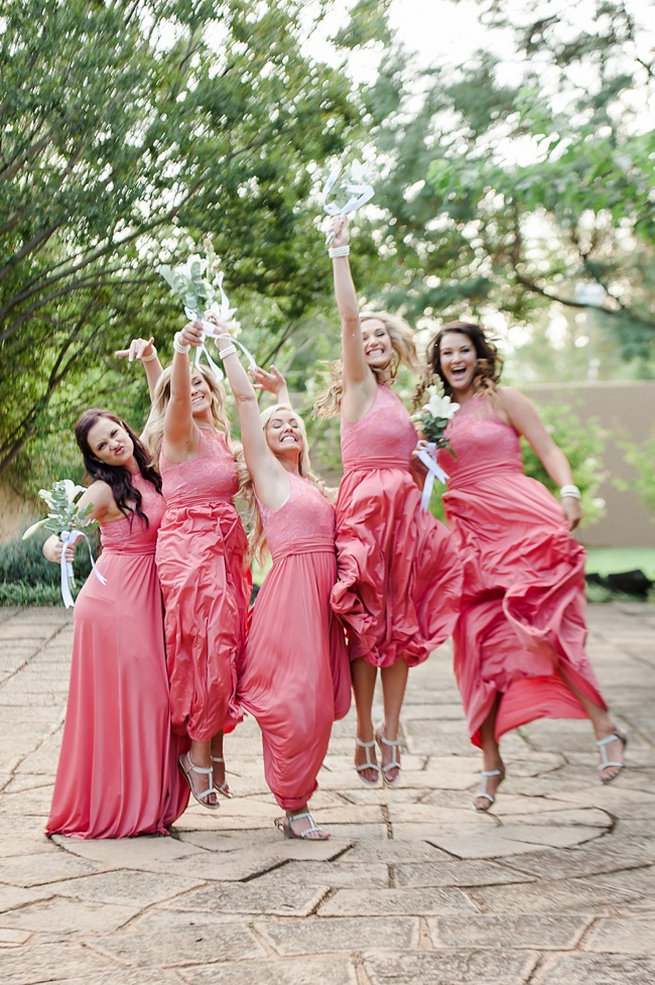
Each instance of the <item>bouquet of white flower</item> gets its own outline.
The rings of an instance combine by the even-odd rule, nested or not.
[[[450,397],[439,395],[434,387],[429,387],[426,392],[429,396],[428,402],[423,405],[420,411],[411,416],[413,421],[420,424],[420,428],[427,441],[434,444],[438,448],[450,448],[448,440],[444,435],[448,424],[461,405],[452,402]]]
[[[454,453],[445,434],[448,424],[460,407],[458,403],[452,402],[450,397],[439,395],[435,387],[429,387],[426,392],[429,399],[416,414],[412,415],[411,420],[419,425],[425,439],[418,442],[417,449],[417,457],[421,460],[428,470],[422,494],[421,506],[424,510],[428,508],[435,478],[445,483],[449,475],[436,463],[436,451],[441,448],[448,449],[454,457]]]
[[[104,584],[107,580],[96,570],[87,536],[80,528],[84,526],[88,531],[96,522],[87,519],[93,508],[91,503],[80,509],[77,503],[85,488],[75,484],[69,479],[55,481],[50,490],[41,489],[38,496],[45,501],[49,511],[47,516],[36,522],[26,529],[22,536],[23,541],[32,536],[37,530],[44,528],[57,535],[62,542],[61,566],[61,588],[63,601],[67,608],[72,607],[74,603],[71,590],[74,586],[74,575],[72,563],[66,560],[66,547],[73,545],[82,537],[86,540],[94,574]]]
[[[240,325],[233,317],[237,309],[231,308],[223,284],[224,273],[219,268],[219,263],[210,241],[207,237],[204,242],[205,256],[195,253],[191,255],[183,265],[174,267],[164,264],[158,268],[159,272],[182,302],[186,316],[191,321],[197,321],[201,323],[203,331],[203,343],[196,351],[195,363],[198,364],[201,354],[205,355],[210,366],[219,379],[223,379],[223,372],[213,361],[205,345],[205,339],[210,338],[219,339],[229,335],[232,340],[246,355],[251,365],[255,366],[255,360],[247,349],[236,337],[240,331]],[[225,326],[220,330],[215,322],[207,319],[211,314]]]

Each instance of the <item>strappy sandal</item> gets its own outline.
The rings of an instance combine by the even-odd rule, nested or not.
[[[331,837],[330,833],[325,831],[318,826],[309,812],[305,812],[297,814],[287,814],[283,817],[275,819],[275,826],[284,833],[285,838],[294,839],[304,839],[313,841],[326,840]],[[307,829],[299,833],[295,832],[292,827],[292,821],[307,818],[309,825]],[[311,837],[315,832],[318,833],[318,837]]]
[[[370,750],[375,748],[375,739],[368,741],[364,741],[356,736],[356,746],[366,749],[366,762],[355,766],[357,772],[362,783],[368,786],[377,786],[380,778],[380,766],[370,757]],[[363,776],[363,772],[369,769],[376,771],[377,776],[375,780],[371,780],[367,779]]]
[[[612,782],[620,773],[625,767],[625,763],[614,760],[610,760],[607,754],[606,746],[612,742],[617,740],[621,742],[622,749],[625,750],[627,743],[627,735],[615,729],[611,734],[600,740],[596,740],[596,744],[599,749],[601,762],[596,769],[601,772],[608,767],[616,767],[616,772],[607,777],[600,776],[601,783],[606,784]]]
[[[501,778],[497,784],[496,791],[505,777],[505,770],[504,769],[486,770],[482,770],[480,774],[482,778],[482,789],[475,794],[472,805],[475,811],[479,813],[484,813],[488,811],[495,802],[495,796],[491,795],[487,790],[487,780],[492,777],[499,776]],[[480,798],[486,799],[489,802],[483,806],[477,805],[475,801]]]
[[[401,744],[400,740],[391,740],[385,737],[382,733],[382,724],[375,730],[375,739],[379,746],[382,757],[384,752],[383,745],[392,749],[392,757],[389,763],[382,764],[381,768],[384,784],[388,786],[394,786],[399,782],[401,775],[401,764],[396,755],[396,750]],[[389,779],[388,772],[393,769],[399,770],[393,779]]]
[[[223,783],[219,785],[213,781],[214,789],[223,796],[228,799],[232,799],[233,795],[230,790],[227,780],[226,778]],[[212,763],[216,763],[225,765],[225,759],[222,757],[217,757],[211,756],[210,758]]]
[[[196,801],[204,807],[211,810],[215,810],[219,808],[219,803],[210,803],[206,801],[207,796],[219,793],[213,785],[213,767],[207,768],[196,766],[191,759],[190,752],[185,753],[187,754],[179,756],[178,763],[186,779],[190,789],[191,794]],[[208,777],[209,786],[199,794],[195,792],[192,780],[191,772]]]

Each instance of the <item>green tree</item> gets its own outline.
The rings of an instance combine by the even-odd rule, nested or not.
[[[119,399],[121,410],[135,403],[124,367],[117,368],[110,354],[135,334],[168,334],[182,315],[156,273],[157,263],[181,257],[210,232],[236,303],[259,311],[265,348],[273,354],[294,321],[310,310],[328,283],[329,270],[317,278],[315,262],[323,247],[314,225],[311,195],[321,165],[360,133],[361,105],[349,76],[304,54],[304,44],[314,28],[300,0],[268,0],[262,3],[196,0],[8,0],[3,4],[0,49],[3,76],[0,142],[0,228],[2,232],[0,263],[0,400],[3,410],[0,432],[0,476],[27,456],[32,438],[70,421],[83,405]],[[369,3],[358,3],[354,12],[357,43],[381,30]],[[313,9],[319,21],[333,4],[331,0],[317,0]]]
[[[410,317],[472,315],[479,318],[496,309],[526,324],[558,305],[573,311],[599,311],[603,331],[610,326],[623,358],[653,360],[655,353],[655,214],[652,188],[655,169],[655,130],[644,108],[653,99],[654,77],[647,36],[623,2],[596,0],[596,16],[582,27],[576,26],[575,8],[557,2],[544,17],[542,4],[511,5],[511,25],[506,4],[482,0],[479,5],[493,45],[494,27],[513,28],[515,43],[510,65],[491,51],[482,51],[454,72],[438,67],[410,81],[407,59],[401,53],[386,62],[369,99],[378,116],[385,106],[384,122],[374,131],[382,180],[378,183],[376,201],[384,210],[384,221],[374,223],[381,273],[375,289],[394,307],[404,307]]]

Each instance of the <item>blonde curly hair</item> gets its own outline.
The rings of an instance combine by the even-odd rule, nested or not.
[[[393,382],[401,363],[413,371],[419,371],[419,362],[414,337],[413,329],[399,316],[387,312],[365,311],[360,314],[360,324],[373,320],[382,322],[390,338],[393,350],[390,364],[383,368],[371,368],[378,382],[385,382],[389,380],[389,371]],[[327,364],[326,376],[328,380],[327,386],[314,403],[314,415],[320,419],[327,419],[337,415],[340,410],[343,391],[343,361],[340,359]]]
[[[252,480],[243,461],[239,471],[240,487],[239,493],[247,507],[245,523],[248,534],[250,557],[262,564],[268,552],[268,548],[261,518],[257,505]],[[292,411],[298,422],[302,443],[298,464],[299,475],[310,480],[327,500],[333,504],[336,497],[336,490],[332,490],[312,471],[306,429],[304,422],[291,405],[286,403],[277,403],[263,410],[260,416],[264,432],[267,431],[268,423],[275,414],[282,410]]]
[[[171,366],[163,370],[156,384],[153,394],[150,414],[146,423],[141,439],[150,452],[151,463],[157,469],[163,438],[165,412],[171,396]],[[190,377],[198,371],[207,383],[211,393],[211,411],[215,427],[224,434],[233,452],[236,448],[231,441],[231,432],[230,423],[225,408],[226,393],[222,384],[209,368],[201,364],[191,368]]]

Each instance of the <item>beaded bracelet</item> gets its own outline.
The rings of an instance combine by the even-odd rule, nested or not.
[[[222,360],[229,355],[237,352],[235,345],[230,345],[223,350],[219,350],[219,356]]]
[[[180,333],[176,332],[174,336],[173,345],[174,350],[179,353],[185,354],[189,352],[190,346],[189,344],[184,344],[179,341]]]
[[[581,494],[579,489],[576,485],[571,484],[565,485],[560,488],[560,498],[569,497],[574,498],[579,500],[581,498]]]
[[[349,255],[350,251],[350,246],[347,244],[341,246],[331,247],[328,250],[328,256],[331,258],[345,257]]]
[[[152,353],[148,356],[141,356],[141,360],[143,363],[152,361],[157,358],[157,349],[153,344],[152,349]]]

